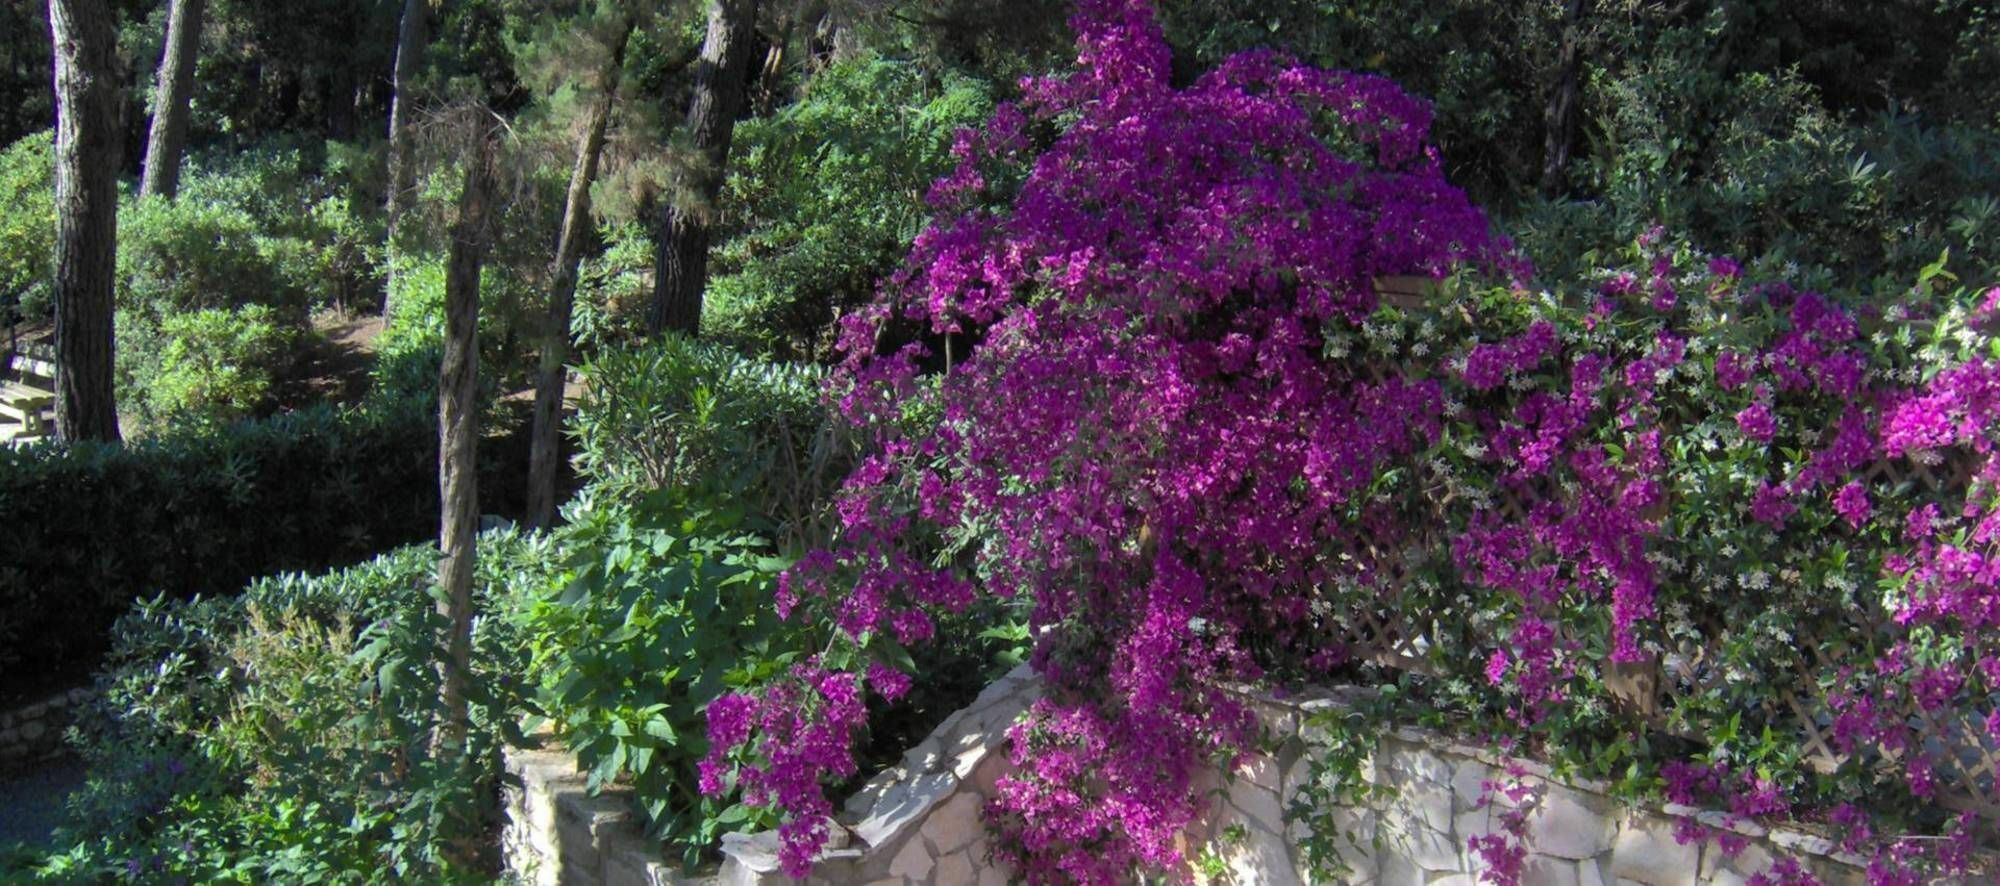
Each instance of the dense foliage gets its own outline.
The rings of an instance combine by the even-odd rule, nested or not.
[[[131,601],[160,592],[173,597],[234,592],[251,578],[281,570],[316,569],[362,558],[379,549],[420,539],[433,531],[436,518],[434,418],[418,403],[363,413],[323,407],[201,431],[190,430],[122,447],[82,444],[63,447],[49,444],[0,450],[0,507],[9,517],[10,554],[0,569],[0,659],[10,670],[26,661],[53,674],[87,664],[105,644],[105,628]]]
[[[606,782],[631,784],[655,834],[693,863],[727,830],[777,825],[793,872],[809,864],[835,795],[910,745],[1032,644],[1053,692],[1012,734],[1013,772],[989,814],[1003,858],[1034,882],[1181,875],[1205,862],[1182,836],[1207,806],[1192,777],[1252,746],[1258,726],[1219,683],[1334,678],[1394,688],[1383,697],[1614,784],[1619,794],[1817,823],[1894,883],[1954,867],[1983,821],[1944,812],[1968,782],[1935,735],[2000,743],[1995,486],[2000,230],[2000,13],[1973,0],[1618,2],[1223,0],[965,0],[756,4],[734,150],[708,171],[673,124],[717,78],[701,61],[704,3],[468,0],[416,4],[428,40],[399,47],[404,2],[208,0],[180,195],[120,199],[116,275],[117,406],[134,446],[0,451],[0,507],[13,531],[0,576],[0,671],[62,680],[115,645],[82,746],[94,770],[51,877],[214,880],[478,879],[493,874],[456,811],[490,801],[498,740],[531,715]],[[442,650],[425,547],[315,577],[256,577],[347,564],[436,531],[436,400],[467,119],[501,134],[477,328],[484,453],[511,447],[563,269],[550,261],[560,229],[581,231],[569,441],[580,491],[547,537],[482,537],[479,732],[471,769],[444,773],[429,756]],[[46,5],[0,1],[0,318],[39,336],[50,320],[56,214]],[[166,3],[116,0],[125,176],[138,172]],[[699,338],[646,333],[676,214],[713,227]],[[1518,873],[1529,783],[1492,785],[1503,829],[1470,845],[1500,882]],[[590,217],[560,215],[598,101],[607,124]],[[1361,664],[1348,644],[1399,618],[1422,676]],[[1323,762],[1345,797],[1377,724],[1350,710]],[[401,156],[415,183],[390,201],[384,124],[393,100],[416,122]],[[1846,760],[1819,768],[1791,721],[1796,697]],[[380,337],[338,354],[314,325],[366,329],[386,302]],[[483,477],[479,512],[505,511],[519,476]],[[685,185],[714,170],[725,184],[712,202]]]
[[[581,368],[589,386],[572,427],[578,446],[576,464],[598,490],[624,497],[654,489],[685,488],[735,499],[748,511],[777,522],[771,527],[785,542],[802,543],[826,536],[825,502],[852,465],[845,435],[827,415],[819,392],[824,373],[814,368],[748,359],[726,349],[672,336],[649,346],[606,350]]]
[[[483,619],[475,632],[476,709],[472,765],[461,769],[433,755],[441,714],[432,650],[445,630],[430,593],[436,551],[422,546],[399,549],[359,565],[316,576],[288,574],[260,580],[236,597],[144,601],[120,621],[98,687],[103,696],[78,724],[80,749],[92,767],[90,783],[70,801],[71,821],[38,873],[63,881],[308,882],[480,882],[484,872],[453,865],[450,844],[476,838],[491,823],[478,821],[479,795],[497,792],[498,748],[517,733],[524,645],[505,618]],[[547,544],[503,532],[482,537],[481,582],[484,608],[506,612],[505,590],[531,584],[548,555]]]
[[[0,310],[14,316],[45,316],[52,310],[48,265],[53,252],[55,229],[52,132],[16,140],[0,153]]]
[[[660,492],[630,503],[598,499],[587,493],[564,513],[570,522],[560,535],[561,569],[534,596],[523,616],[543,701],[558,734],[586,769],[593,790],[616,780],[630,782],[654,834],[680,849],[691,867],[726,832],[770,823],[748,806],[701,795],[696,767],[706,749],[701,712],[719,695],[758,685],[814,647],[809,628],[779,621],[768,605],[779,572],[788,561],[773,556],[771,543],[752,529],[739,505],[673,500],[687,496]]]
[[[935,83],[916,65],[879,58],[861,58],[840,62],[820,73],[800,100],[763,119],[749,121],[738,131],[740,150],[725,195],[742,225],[717,255],[717,274],[710,284],[704,319],[704,333],[745,349],[791,359],[817,359],[831,354],[833,318],[868,301],[878,280],[893,270],[928,217],[921,196],[930,183],[951,168],[951,133],[982,120],[992,107],[986,84],[960,75]]]

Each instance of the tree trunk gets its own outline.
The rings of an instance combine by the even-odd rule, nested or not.
[[[428,5],[426,0],[405,0],[393,69],[388,139],[388,188],[386,214],[388,249],[393,260],[398,247],[399,224],[414,184],[411,120],[414,101],[414,84],[427,44],[427,26]],[[387,282],[381,303],[384,316],[389,312]]]
[[[120,439],[114,392],[114,287],[118,170],[121,152],[120,95],[116,74],[116,28],[105,0],[50,0],[49,11],[55,58],[54,84],[58,107],[55,178],[57,219],[55,284],[56,410],[58,434],[67,441],[94,439],[116,442]]]
[[[490,229],[488,217],[495,189],[494,147],[490,136],[482,135],[467,168],[447,261],[445,303],[446,327],[439,381],[439,482],[441,510],[438,608],[449,629],[446,650],[439,663],[444,722],[439,742],[441,755],[462,755],[469,724],[467,693],[471,656],[472,588],[478,508],[476,460],[478,347],[477,328],[481,269]]]
[[[590,111],[569,184],[554,268],[554,281],[541,350],[532,430],[527,522],[531,529],[546,529],[553,525],[562,405],[570,327],[584,241],[593,234],[590,190],[597,172],[631,29],[629,25],[622,25],[600,85],[601,92]]]
[[[753,114],[760,116],[770,114],[782,102],[785,70],[788,59],[788,52],[799,16],[789,11],[779,16],[757,72],[748,102]],[[805,14],[811,14],[816,10],[806,9]]]
[[[170,200],[176,195],[190,112],[189,103],[194,84],[194,70],[199,49],[205,0],[171,0],[163,54],[158,72],[153,103],[153,115],[147,145],[140,192],[142,196],[161,196]]]
[[[648,329],[653,335],[668,329],[698,334],[710,233],[710,217],[723,181],[735,119],[743,107],[757,0],[710,0],[706,34],[687,119],[695,155],[683,168],[683,181],[662,212],[655,261],[655,290],[648,314]]]
[[[1550,94],[1545,111],[1544,163],[1540,183],[1540,190],[1544,197],[1555,197],[1567,189],[1568,169],[1579,120],[1581,61],[1580,42],[1584,0],[1565,0],[1562,40],[1559,52],[1557,81]]]

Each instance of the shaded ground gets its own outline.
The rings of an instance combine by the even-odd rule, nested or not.
[[[357,314],[350,317],[328,311],[314,315],[311,322],[317,335],[310,337],[307,349],[300,357],[295,370],[278,383],[277,399],[283,408],[297,408],[323,402],[356,403],[365,395],[374,358],[374,342],[383,330],[383,318],[378,315]]]
[[[41,763],[22,771],[0,777],[0,848],[18,842],[36,844],[45,841],[59,822],[65,798],[83,783],[85,773],[81,761],[66,757]]]

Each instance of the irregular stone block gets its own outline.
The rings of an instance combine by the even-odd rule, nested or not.
[[[907,830],[915,828],[925,815],[953,793],[957,786],[957,779],[949,772],[917,775],[891,788],[877,801],[864,818],[853,827],[853,833],[869,846],[881,846],[899,837]]]
[[[1500,781],[1499,773],[1491,767],[1472,759],[1466,759],[1458,762],[1453,769],[1451,784],[1456,808],[1460,810],[1472,809],[1477,806],[1483,794],[1483,783],[1490,781]],[[1492,796],[1492,803],[1511,805],[1504,795],[1496,791]]]
[[[1576,862],[1544,855],[1537,855],[1530,858],[1524,867],[1522,883],[1540,886],[1580,886],[1580,873]]]
[[[1273,835],[1283,834],[1285,828],[1283,811],[1275,792],[1276,775],[1271,772],[1261,772],[1273,786],[1269,787],[1253,778],[1240,776],[1230,783],[1227,794],[1229,803],[1242,813],[1250,824],[1260,830]],[[1266,765],[1261,770],[1275,770],[1274,766]]]
[[[1610,873],[1615,877],[1653,886],[1694,886],[1699,865],[1699,847],[1693,843],[1682,845],[1673,838],[1672,825],[1661,819],[1647,817],[1633,817],[1620,831],[1612,850]]]
[[[969,792],[958,792],[926,820],[920,833],[931,841],[940,853],[952,853],[964,848],[983,836],[985,829],[982,813],[982,800]]]
[[[1235,845],[1224,847],[1224,856],[1236,883],[1284,886],[1300,883],[1296,870],[1283,839],[1276,833],[1251,830],[1245,838]]]
[[[890,873],[895,876],[917,881],[921,881],[928,877],[934,867],[934,861],[922,840],[913,838],[907,841],[891,862]]]
[[[1611,848],[1614,823],[1608,809],[1576,792],[1552,783],[1546,787],[1540,803],[1528,819],[1527,842],[1538,853],[1574,860],[1592,858]]]
[[[973,865],[962,852],[942,857],[938,862],[931,882],[939,886],[976,886],[977,876]]]

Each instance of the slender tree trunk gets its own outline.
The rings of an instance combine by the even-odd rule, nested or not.
[[[1547,197],[1557,196],[1567,188],[1568,169],[1578,126],[1580,99],[1581,55],[1580,48],[1582,19],[1585,12],[1584,0],[1565,0],[1562,39],[1558,61],[1558,75],[1545,109],[1544,163],[1540,183],[1540,192]]]
[[[476,460],[478,347],[477,327],[481,270],[490,230],[489,213],[495,187],[494,146],[490,137],[482,135],[468,165],[447,261],[445,303],[446,327],[439,381],[439,482],[441,510],[438,608],[450,631],[439,665],[445,722],[440,738],[441,755],[462,755],[469,724],[467,693],[471,656],[472,588],[478,508]]]
[[[655,259],[655,291],[648,315],[648,329],[653,335],[668,329],[698,334],[710,233],[710,217],[723,181],[735,120],[743,107],[757,0],[710,0],[706,34],[687,120],[695,155],[685,167],[685,181],[663,210]]]
[[[156,195],[171,199],[176,195],[190,112],[189,105],[194,83],[194,70],[199,50],[205,0],[171,0],[163,54],[158,72],[153,103],[153,114],[144,162],[140,194],[149,196]]]
[[[596,176],[631,29],[623,24],[601,80],[599,97],[590,110],[569,185],[554,267],[554,281],[541,350],[532,429],[527,521],[530,528],[545,529],[553,525],[556,506],[555,483],[559,459],[559,435],[569,336],[579,269],[584,243],[593,233],[590,190]]]
[[[388,246],[392,260],[398,248],[399,224],[414,186],[414,167],[412,153],[412,108],[415,101],[414,84],[427,44],[428,0],[405,0],[394,63],[388,137],[388,188],[386,214]],[[385,287],[382,303],[384,316],[389,312],[388,293]]]
[[[116,31],[111,12],[104,0],[50,0],[49,15],[55,55],[54,83],[58,109],[55,174],[57,221],[55,285],[56,388],[57,431],[64,440],[120,440],[114,390],[114,278],[116,243],[117,178],[121,152],[120,95],[116,73]]]
[[[781,101],[784,85],[784,75],[789,49],[799,16],[789,11],[780,16],[757,72],[749,103],[755,115],[766,115],[772,112]],[[805,13],[809,14],[814,11],[808,8]]]
[[[849,41],[845,34],[845,25],[835,12],[822,0],[813,0],[802,18],[811,24],[812,32],[806,42],[806,79],[815,76],[840,58],[843,45]]]

